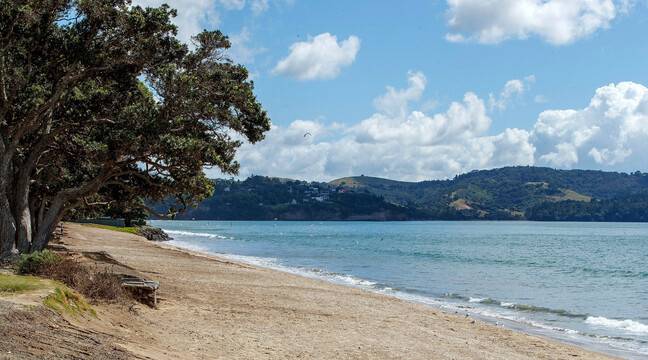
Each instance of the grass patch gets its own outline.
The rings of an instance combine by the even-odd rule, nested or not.
[[[43,300],[44,305],[60,314],[69,314],[75,316],[89,314],[96,317],[96,312],[88,302],[83,297],[83,296],[65,286],[55,287],[54,292],[48,296]]]
[[[97,224],[83,224],[84,226],[88,226],[102,229],[115,231],[128,233],[138,235],[138,227],[123,227],[107,225]]]
[[[4,274],[0,274],[0,294],[9,293],[17,293],[35,290],[44,288],[45,286],[40,279],[30,276],[10,275]]]

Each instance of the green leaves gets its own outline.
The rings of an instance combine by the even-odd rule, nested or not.
[[[11,97],[6,100],[0,99],[0,133],[8,136],[0,139],[8,150],[1,155],[10,154],[12,177],[27,175],[30,179],[30,202],[53,210],[54,199],[64,201],[66,209],[77,206],[88,206],[81,200],[91,195],[107,201],[119,194],[119,202],[133,204],[133,199],[144,198],[160,199],[174,195],[184,204],[194,204],[212,192],[212,184],[204,177],[204,167],[217,167],[226,173],[234,173],[239,169],[234,157],[241,138],[251,142],[259,141],[270,126],[269,118],[256,98],[246,68],[231,62],[224,54],[231,42],[219,31],[206,31],[194,36],[195,48],[191,50],[175,38],[176,28],[171,21],[176,12],[165,5],[157,8],[132,7],[127,0],[32,0],[9,2],[0,0],[0,37],[3,41],[0,47],[0,90],[11,89]],[[9,188],[0,196],[12,197],[17,190]],[[16,143],[15,152],[9,147]]]

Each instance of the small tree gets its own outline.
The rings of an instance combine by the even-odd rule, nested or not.
[[[0,256],[7,255],[14,247],[23,252],[42,249],[50,239],[53,229],[68,210],[86,204],[92,196],[106,196],[107,187],[120,188],[136,197],[146,197],[157,201],[173,195],[183,204],[192,205],[212,192],[212,183],[206,179],[202,169],[214,166],[226,173],[236,173],[238,169],[234,156],[243,139],[252,142],[260,141],[269,127],[269,119],[253,94],[253,85],[245,68],[228,60],[223,53],[230,45],[227,37],[217,31],[199,33],[193,40],[193,51],[176,39],[176,29],[170,20],[176,13],[166,6],[145,9],[123,0],[0,0]]]

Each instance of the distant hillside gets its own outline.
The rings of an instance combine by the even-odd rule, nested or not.
[[[183,218],[235,220],[412,220],[436,219],[453,220],[499,219],[514,220],[631,221],[648,221],[648,175],[639,172],[631,174],[584,170],[560,170],[536,167],[508,167],[493,170],[475,171],[457,176],[451,180],[405,182],[366,176],[348,177],[322,183],[254,176],[243,181],[215,179],[216,190],[214,196],[206,200],[196,209],[191,209],[180,216]]]
[[[415,208],[410,208],[386,201],[379,196],[363,191],[358,191],[322,183],[255,176],[244,181],[215,179],[215,191],[212,197],[203,201],[196,209],[191,209],[179,215],[180,219],[215,220],[379,220],[398,220],[425,219],[427,214]]]

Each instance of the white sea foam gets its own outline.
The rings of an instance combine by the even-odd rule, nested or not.
[[[596,326],[601,326],[609,328],[620,329],[629,332],[637,334],[648,334],[648,325],[629,319],[623,320],[609,319],[604,317],[596,316],[590,316],[584,321],[588,324]]]
[[[355,277],[350,275],[326,272],[319,269],[309,269],[284,266],[276,258],[269,258],[250,256],[227,254],[217,254],[220,256],[236,261],[290,273],[302,276],[330,281],[338,284],[347,285],[369,289],[373,289],[376,283],[371,281]]]
[[[513,308],[517,305],[515,303],[503,302],[502,302],[499,304],[503,307],[508,308]]]
[[[167,241],[166,244],[193,251],[201,252],[205,253],[209,253],[209,249],[195,244],[177,240],[173,240]]]
[[[177,235],[185,237],[204,237],[209,238],[224,239],[228,239],[228,237],[223,235],[206,233],[201,233],[184,231],[172,230],[162,230],[171,236],[173,237],[173,235]]]
[[[486,300],[486,298],[478,298],[470,297],[468,301],[472,303],[480,303]]]

